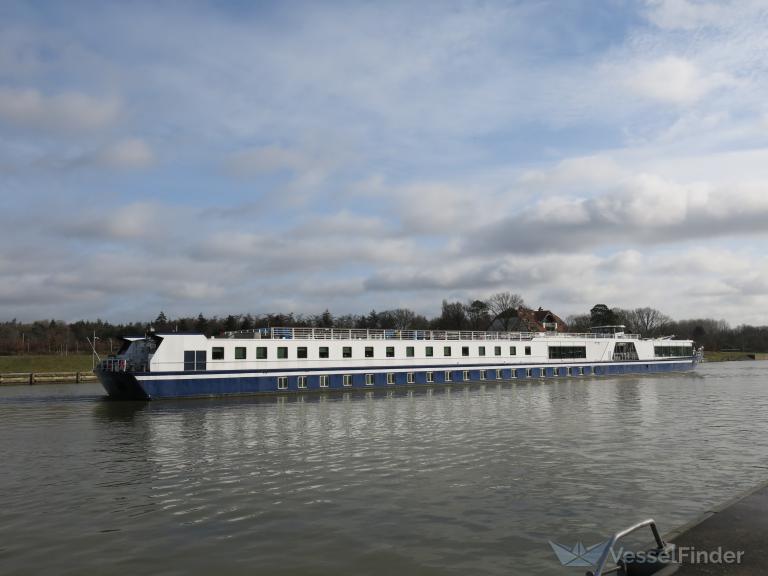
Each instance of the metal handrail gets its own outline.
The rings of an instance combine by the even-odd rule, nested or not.
[[[596,565],[596,571],[587,571],[586,576],[600,576],[606,573],[604,567],[612,550],[614,545],[621,539],[634,532],[649,525],[659,550],[665,550],[667,546],[660,534],[653,519],[647,519],[616,533],[613,535],[608,544],[604,549]]]
[[[501,341],[520,340],[530,340],[541,337],[554,338],[620,339],[640,340],[641,336],[636,334],[543,332],[498,332],[476,331],[426,330],[320,328],[270,327],[251,330],[232,331],[224,333],[227,338],[236,338],[249,335],[261,339],[329,340],[445,340]]]

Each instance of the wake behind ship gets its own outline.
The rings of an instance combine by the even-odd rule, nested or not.
[[[407,386],[440,386],[453,383],[654,373],[692,370],[702,355],[691,340],[674,340],[668,337],[652,339],[625,333],[624,326],[601,326],[588,333],[539,332],[503,332],[306,328],[268,328],[228,333],[221,337],[208,338],[201,334],[153,334],[138,338],[124,338],[120,352],[99,363],[96,373],[110,397],[118,399],[153,399],[360,389],[382,389]]]

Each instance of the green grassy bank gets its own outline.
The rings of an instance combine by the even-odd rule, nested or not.
[[[705,349],[704,356],[705,360],[711,362],[734,361],[754,360],[754,353],[735,351],[722,352],[718,351],[706,351]],[[751,353],[753,357],[749,357]]]
[[[83,372],[92,370],[92,360],[90,354],[59,356],[57,355],[31,355],[9,356],[0,356],[0,373],[25,372]]]

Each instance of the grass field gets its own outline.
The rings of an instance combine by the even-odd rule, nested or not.
[[[75,372],[79,371],[83,372],[92,370],[92,360],[90,354],[64,356],[54,355],[31,355],[9,356],[0,356],[0,373],[19,372]]]
[[[705,360],[711,362],[730,361],[753,360],[747,355],[751,353],[738,351],[732,352],[706,351],[705,349],[704,356]]]

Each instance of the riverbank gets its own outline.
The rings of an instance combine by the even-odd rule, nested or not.
[[[733,351],[705,351],[704,356],[704,361],[709,362],[738,361],[753,361],[757,359],[764,359],[765,353]]]
[[[686,552],[682,565],[677,574],[742,575],[756,575],[765,573],[764,560],[768,547],[764,536],[768,529],[768,483],[763,483],[757,487],[713,510],[707,512],[699,519],[680,528],[667,536],[667,540],[675,545],[678,550]],[[703,554],[706,552],[717,554],[719,550],[719,555],[710,558]],[[704,565],[705,558],[711,561]],[[702,557],[696,558],[697,551]]]
[[[82,372],[91,371],[93,366],[91,354],[77,354],[73,355],[26,355],[0,356],[0,373],[19,373],[24,372],[31,373],[54,372]]]

